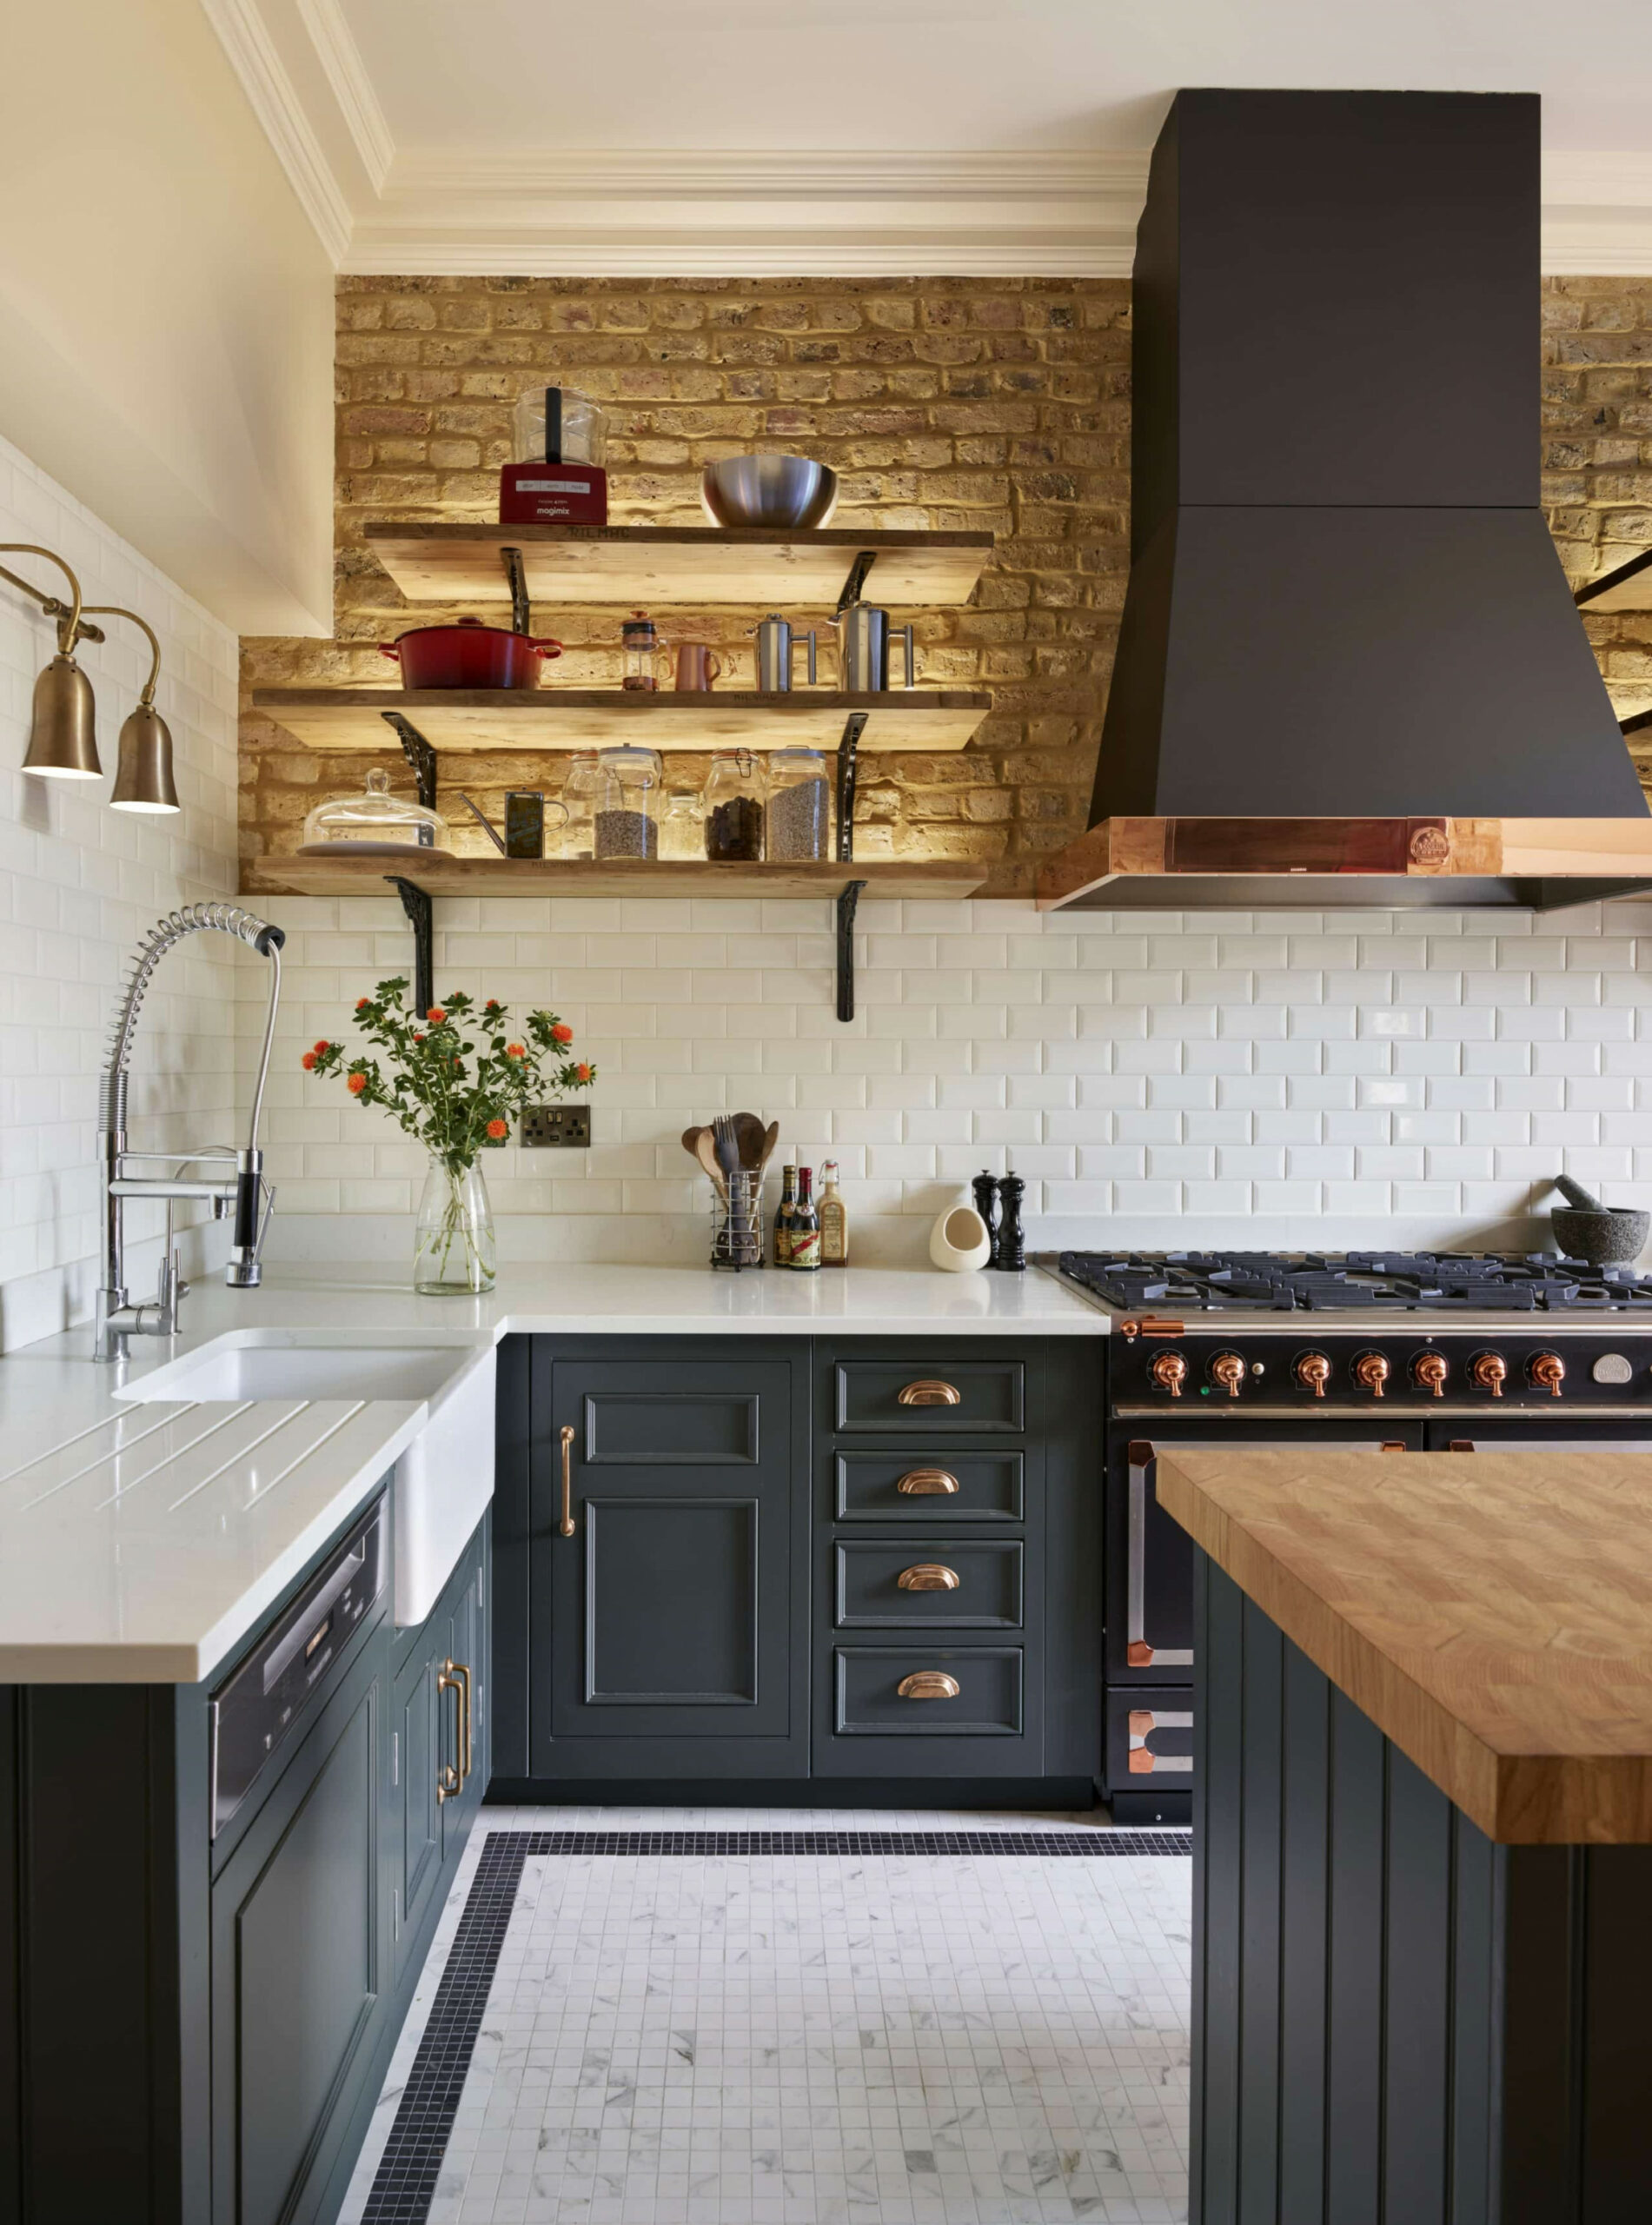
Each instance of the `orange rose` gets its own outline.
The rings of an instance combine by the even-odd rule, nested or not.
[[[355,1008],[358,1012],[364,1009],[368,1006],[370,1000],[368,997],[364,996],[356,1000]]]
[[[503,1009],[498,1000],[490,998],[485,1001],[484,1011],[488,1012],[497,1012]]]
[[[558,1022],[551,1028],[551,1034],[554,1040],[560,1044],[566,1045],[572,1041],[574,1033],[570,1026],[565,1023]]]
[[[433,1006],[428,1010],[427,1015],[428,1020],[433,1025],[438,1026],[445,1022],[448,1015],[445,1009],[438,1006]]]
[[[489,1120],[487,1126],[487,1135],[495,1141],[503,1139],[508,1132],[508,1123],[502,1119],[496,1118]]]
[[[413,1035],[412,1039],[415,1044],[421,1044],[427,1039],[424,1033],[415,1031]]]
[[[301,1065],[305,1071],[312,1071],[317,1063],[317,1054],[313,1051],[309,1051],[302,1055]]]
[[[328,1039],[321,1039],[316,1041],[313,1047],[315,1053],[319,1055],[327,1052],[330,1046]]]
[[[589,1082],[592,1078],[593,1069],[587,1062],[578,1062],[575,1070],[577,1078],[582,1083]]]
[[[510,1043],[506,1046],[506,1056],[514,1059],[521,1059],[526,1056],[525,1046],[520,1043]]]
[[[347,1079],[347,1086],[352,1094],[359,1096],[364,1092],[368,1086],[368,1077],[362,1073],[351,1073]]]

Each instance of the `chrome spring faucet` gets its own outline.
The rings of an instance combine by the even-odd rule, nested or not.
[[[280,992],[282,930],[232,905],[211,901],[185,906],[160,920],[139,942],[117,1010],[99,1093],[99,1152],[103,1174],[102,1267],[96,1302],[93,1358],[102,1362],[125,1359],[130,1336],[169,1336],[176,1333],[180,1298],[187,1286],[181,1282],[172,1242],[174,1205],[183,1199],[209,1201],[216,1220],[234,1215],[233,1239],[224,1278],[229,1287],[253,1288],[262,1280],[260,1253],[275,1192],[264,1180],[258,1132]],[[245,1146],[178,1152],[132,1152],[126,1142],[128,1063],[139,1009],[159,960],[185,936],[210,929],[233,935],[267,959],[272,969],[267,1020]],[[166,1238],[156,1298],[151,1304],[130,1303],[124,1281],[123,1209],[127,1197],[148,1197],[167,1201]],[[143,1161],[169,1163],[176,1172],[161,1177],[129,1174],[129,1165]],[[222,1176],[187,1176],[184,1168],[222,1166]]]

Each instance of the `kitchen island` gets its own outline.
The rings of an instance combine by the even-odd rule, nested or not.
[[[1652,2157],[1646,2003],[1652,1992],[1652,1458],[1613,1451],[1385,1457],[1308,1446],[1299,1452],[1178,1450],[1159,1460],[1159,1503],[1197,1544],[1197,1717],[1192,2221],[1362,2220],[1375,2225],[1625,2225],[1646,2216]]]

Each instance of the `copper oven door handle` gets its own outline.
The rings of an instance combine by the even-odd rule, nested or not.
[[[557,1532],[565,1538],[574,1535],[574,1525],[571,1508],[571,1457],[575,1431],[573,1425],[564,1425],[561,1430],[561,1512]]]
[[[1133,1441],[1128,1447],[1126,1589],[1126,1662],[1131,1668],[1185,1666],[1192,1664],[1193,1651],[1187,1648],[1154,1648],[1145,1633],[1145,1546],[1147,1470],[1156,1457],[1156,1447],[1148,1441]]]
[[[914,1381],[903,1386],[897,1394],[897,1404],[903,1407],[937,1405],[955,1406],[961,1405],[961,1394],[954,1385],[939,1379],[926,1378]]]

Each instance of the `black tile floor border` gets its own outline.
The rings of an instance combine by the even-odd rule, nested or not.
[[[1058,1830],[490,1830],[486,1834],[470,1890],[362,2215],[362,2225],[425,2225],[526,1861],[543,1856],[961,1856],[1106,1858],[1144,1856],[1189,1856],[1192,1839],[1189,1830],[1110,1828],[1079,1832]]]

